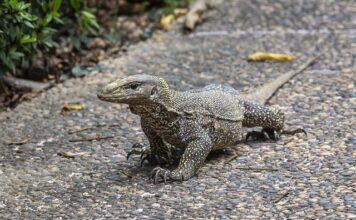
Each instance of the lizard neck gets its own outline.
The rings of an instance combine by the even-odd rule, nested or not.
[[[162,78],[158,78],[159,83],[158,84],[155,91],[151,97],[149,102],[146,102],[138,104],[132,104],[129,106],[132,113],[136,114],[143,118],[147,118],[156,119],[162,121],[169,121],[176,117],[177,112],[174,106],[174,99],[177,95],[178,91],[170,90],[168,83]]]
[[[168,108],[172,108],[173,106],[173,101],[174,91],[171,91],[168,84],[163,78],[159,78],[159,85],[157,88],[157,96],[154,97],[155,101],[167,107]]]
[[[159,103],[150,103],[152,104],[148,104],[140,105],[142,104],[133,105],[129,105],[130,111],[134,114],[138,115],[142,118],[149,119],[152,123],[156,120],[156,123],[163,123],[171,121],[175,119],[177,115],[174,110],[172,110],[168,108],[164,105]]]

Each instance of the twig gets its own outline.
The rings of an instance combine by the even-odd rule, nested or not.
[[[245,167],[236,167],[236,169],[245,170],[260,171],[272,171],[270,172],[274,171],[278,171],[278,169],[272,168],[261,168]]]
[[[226,163],[229,163],[237,158],[239,156],[236,154],[232,156],[226,160]]]
[[[16,89],[24,91],[30,91],[34,92],[37,91],[41,91],[47,89],[51,86],[51,83],[43,83],[30,80],[17,78],[8,76],[0,76],[0,79],[6,84]]]
[[[83,128],[75,130],[73,129],[74,130],[70,130],[69,129],[68,134],[72,134],[80,132],[94,128],[92,127],[86,127],[84,128]]]
[[[112,124],[107,126],[110,128],[115,127],[121,126],[120,125],[120,124]]]
[[[282,195],[282,196],[278,198],[278,199],[274,201],[275,204],[279,203],[282,199],[286,198],[289,194],[289,191],[288,191],[283,194]]]
[[[68,141],[71,142],[76,142],[91,141],[95,140],[97,141],[101,140],[106,139],[114,138],[114,136],[95,136],[97,137],[92,137],[80,139],[73,139]]]
[[[95,128],[98,128],[107,126],[109,128],[121,126],[118,124],[111,124],[109,125],[105,124],[103,125],[98,125],[87,127],[82,128],[78,129],[70,129],[68,130],[68,134],[72,134],[88,130]]]

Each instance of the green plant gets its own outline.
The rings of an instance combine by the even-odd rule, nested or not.
[[[164,0],[165,8],[164,7],[164,12],[165,14],[169,14],[173,13],[174,9],[182,7],[186,7],[193,1],[195,0]]]
[[[81,35],[80,39],[84,38],[86,34],[98,34],[99,28],[93,10],[87,7],[87,0],[73,0],[62,2],[62,0],[33,0],[29,1],[13,0],[4,0],[0,5],[0,74],[7,70],[15,73],[17,64],[23,59],[27,59],[35,49],[47,49],[54,46],[54,39],[57,31],[63,28],[70,33],[72,29],[73,36]]]
[[[5,0],[0,6],[0,58],[1,62],[0,67],[0,71],[7,69],[14,73],[15,71],[15,63],[39,46],[49,47],[53,47],[52,35],[56,31],[48,26],[52,21],[60,22],[58,11],[62,0],[49,1],[46,5],[41,4],[43,10],[45,6],[47,10],[43,17],[40,17],[36,14],[31,13],[31,8],[32,4],[16,0]]]

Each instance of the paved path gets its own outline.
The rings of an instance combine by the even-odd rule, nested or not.
[[[114,70],[93,74],[83,79],[72,79],[40,95],[32,101],[23,103],[14,110],[0,116],[0,140],[29,138],[30,143],[22,145],[7,145],[0,141],[0,219],[82,218],[86,219],[121,218],[212,218],[229,219],[282,218],[319,218],[336,219],[355,218],[355,158],[356,132],[355,121],[356,92],[355,88],[356,14],[356,5],[354,1],[327,0],[292,1],[288,0],[252,1],[226,1],[216,9],[206,14],[206,22],[197,28],[192,34],[183,36],[173,31],[130,48],[128,54],[120,58],[105,62]],[[308,58],[321,52],[324,56],[310,69],[282,88],[269,104],[277,104],[287,112],[287,128],[304,127],[308,132],[308,136],[285,137],[277,143],[240,143],[210,157],[197,176],[186,182],[154,185],[148,181],[147,176],[152,167],[140,168],[138,157],[126,162],[125,155],[133,143],[145,140],[137,117],[128,112],[127,107],[99,101],[95,96],[96,90],[99,86],[115,78],[137,73],[146,73],[164,76],[175,89],[186,89],[200,87],[210,83],[226,83],[238,88],[258,85],[274,78],[282,73],[296,68]],[[257,51],[285,52],[297,55],[298,59],[291,63],[247,63],[246,55]],[[70,112],[65,116],[60,115],[61,106],[67,102],[81,102],[86,106],[82,112]],[[76,139],[98,136],[115,136],[101,141],[71,142]],[[61,156],[63,152],[79,153],[74,159]],[[68,131],[88,127],[92,128],[72,134]],[[232,155],[238,156],[231,161]]]

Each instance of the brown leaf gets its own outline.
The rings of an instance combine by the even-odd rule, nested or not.
[[[27,143],[30,141],[26,138],[22,139],[16,140],[6,140],[3,142],[7,145],[22,145]]]
[[[191,6],[185,18],[185,28],[192,30],[196,27],[196,25],[202,21],[202,17],[205,11],[209,10],[208,9],[216,7],[218,4],[222,3],[222,0],[196,0]]]
[[[190,8],[188,14],[187,12],[185,23],[185,27],[190,30],[193,30],[197,24],[197,23],[201,22],[202,16],[205,10],[206,12],[207,8],[207,5],[205,0],[197,0]]]
[[[73,139],[68,141],[71,142],[79,142],[88,141],[92,141],[96,140],[97,141],[101,140],[114,138],[114,136],[98,136],[100,135],[93,137],[88,137],[80,139]]]
[[[86,156],[90,154],[89,152],[78,152],[76,153],[68,151],[66,152],[59,152],[58,155],[61,156],[65,157],[66,158],[70,158],[74,159],[77,156]]]

